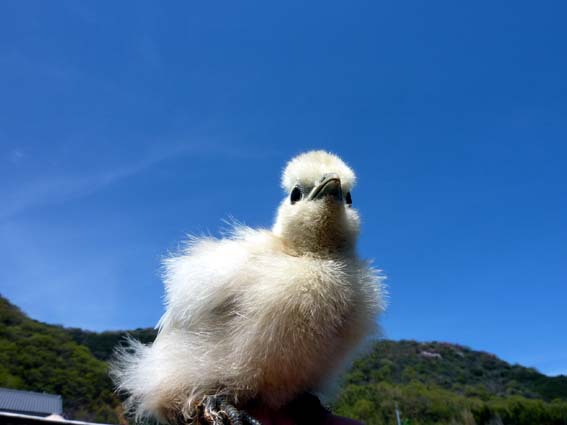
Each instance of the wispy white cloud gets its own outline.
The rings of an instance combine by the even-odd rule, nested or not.
[[[37,176],[27,182],[15,185],[9,193],[0,194],[0,222],[7,220],[31,209],[47,205],[53,205],[92,194],[122,180],[139,174],[164,161],[177,157],[188,155],[207,155],[215,157],[226,157],[238,159],[264,157],[273,153],[255,149],[238,149],[217,144],[200,144],[174,143],[172,144],[161,144],[144,156],[119,165],[86,173],[68,173],[51,177]],[[9,154],[11,159],[19,162],[24,156],[22,151],[14,151]]]
[[[105,169],[87,174],[68,174],[51,177],[36,176],[33,180],[18,185],[9,193],[5,195],[0,208],[0,221],[6,220],[30,209],[44,205],[58,203],[71,199],[88,195],[104,188],[116,182],[140,173],[163,161],[178,155],[187,153],[188,149],[180,145],[166,150],[155,152],[148,156],[110,169]],[[10,156],[10,161],[20,161],[24,156],[20,151],[11,151]]]
[[[13,149],[9,152],[8,156],[8,160],[13,164],[17,164],[21,162],[25,156],[23,151],[18,149]]]

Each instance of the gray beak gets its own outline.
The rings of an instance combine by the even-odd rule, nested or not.
[[[323,198],[327,196],[331,197],[338,201],[342,201],[343,197],[341,183],[340,179],[338,175],[334,173],[328,173],[330,174],[325,174],[319,182],[308,195],[307,200],[309,201]]]

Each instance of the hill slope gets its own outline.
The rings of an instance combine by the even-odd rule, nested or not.
[[[405,424],[456,424],[557,425],[567,425],[567,376],[548,377],[531,368],[510,364],[489,353],[475,351],[463,346],[437,342],[421,343],[414,341],[381,341],[374,344],[367,355],[357,360],[343,377],[342,388],[334,407],[338,413],[362,420],[368,425],[394,424],[397,405]]]
[[[18,389],[59,394],[63,396],[64,415],[68,418],[111,423],[118,423],[121,410],[120,402],[113,393],[112,385],[108,376],[106,363],[94,357],[88,348],[75,342],[68,331],[61,327],[44,324],[30,319],[4,298],[0,296],[0,386]]]
[[[419,343],[415,341],[381,341],[375,345],[369,354],[355,362],[352,369],[344,378],[346,384],[364,385],[370,383],[387,382],[395,384],[407,384],[411,382],[420,382],[427,385],[434,385],[461,395],[485,398],[493,396],[503,397],[516,395],[528,398],[541,399],[548,401],[558,398],[567,400],[567,376],[549,377],[532,368],[509,364],[490,353],[475,351],[460,345],[439,342]]]

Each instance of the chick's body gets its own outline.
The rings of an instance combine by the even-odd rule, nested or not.
[[[159,324],[159,334],[152,346],[145,346],[133,341],[131,346],[123,351],[113,371],[120,388],[130,394],[129,404],[139,416],[152,416],[165,421],[180,415],[191,419],[197,403],[207,395],[224,394],[238,405],[254,399],[272,408],[280,408],[302,392],[320,390],[363,338],[374,330],[376,316],[382,308],[379,277],[369,264],[355,256],[354,243],[358,229],[358,215],[338,200],[338,195],[333,191],[331,196],[323,196],[317,201],[282,202],[273,231],[237,226],[230,237],[223,239],[204,238],[191,240],[182,254],[165,260],[166,311]],[[303,208],[294,208],[301,202],[314,202]],[[342,185],[349,191],[353,183]],[[329,238],[329,231],[340,235]],[[295,230],[301,234],[286,235]]]

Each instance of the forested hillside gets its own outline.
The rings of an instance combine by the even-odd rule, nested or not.
[[[439,342],[421,343],[413,341],[379,341],[368,354],[355,362],[352,368],[343,376],[342,389],[333,407],[338,413],[363,420],[368,425],[395,424],[396,405],[405,424],[478,424],[505,425],[567,424],[567,376],[548,377],[533,369],[507,363],[489,353],[475,351],[463,346]]]
[[[404,425],[448,424],[567,425],[567,376],[548,377],[533,369],[507,363],[488,353],[475,351],[463,346],[445,343],[420,343],[413,341],[381,341],[375,343],[365,356],[356,361],[351,369],[343,376],[341,390],[332,407],[337,413],[362,420],[368,425],[395,424],[395,412],[397,407]],[[0,386],[62,394],[65,413],[68,418],[111,423],[124,422],[120,402],[113,393],[106,362],[126,332],[106,332],[98,333],[44,324],[30,319],[5,299],[0,296]],[[155,338],[155,329],[137,329],[128,333],[148,344]]]
[[[453,344],[435,342],[421,343],[414,341],[381,341],[375,345],[369,354],[355,362],[352,369],[345,377],[345,384],[361,385],[386,381],[395,384],[406,384],[414,382],[437,386],[462,395],[484,398],[492,396],[512,396],[517,395],[529,398],[537,398],[550,401],[556,398],[567,399],[567,376],[549,377],[540,373],[534,369],[516,365],[511,365],[490,353],[474,351],[469,348]]]
[[[40,323],[29,318],[4,298],[0,297],[0,386],[10,388],[59,394],[63,397],[64,414],[68,418],[110,423],[118,423],[121,413],[120,402],[113,393],[111,381],[108,376],[106,363],[94,357],[89,348],[74,341],[69,331],[61,327]]]

